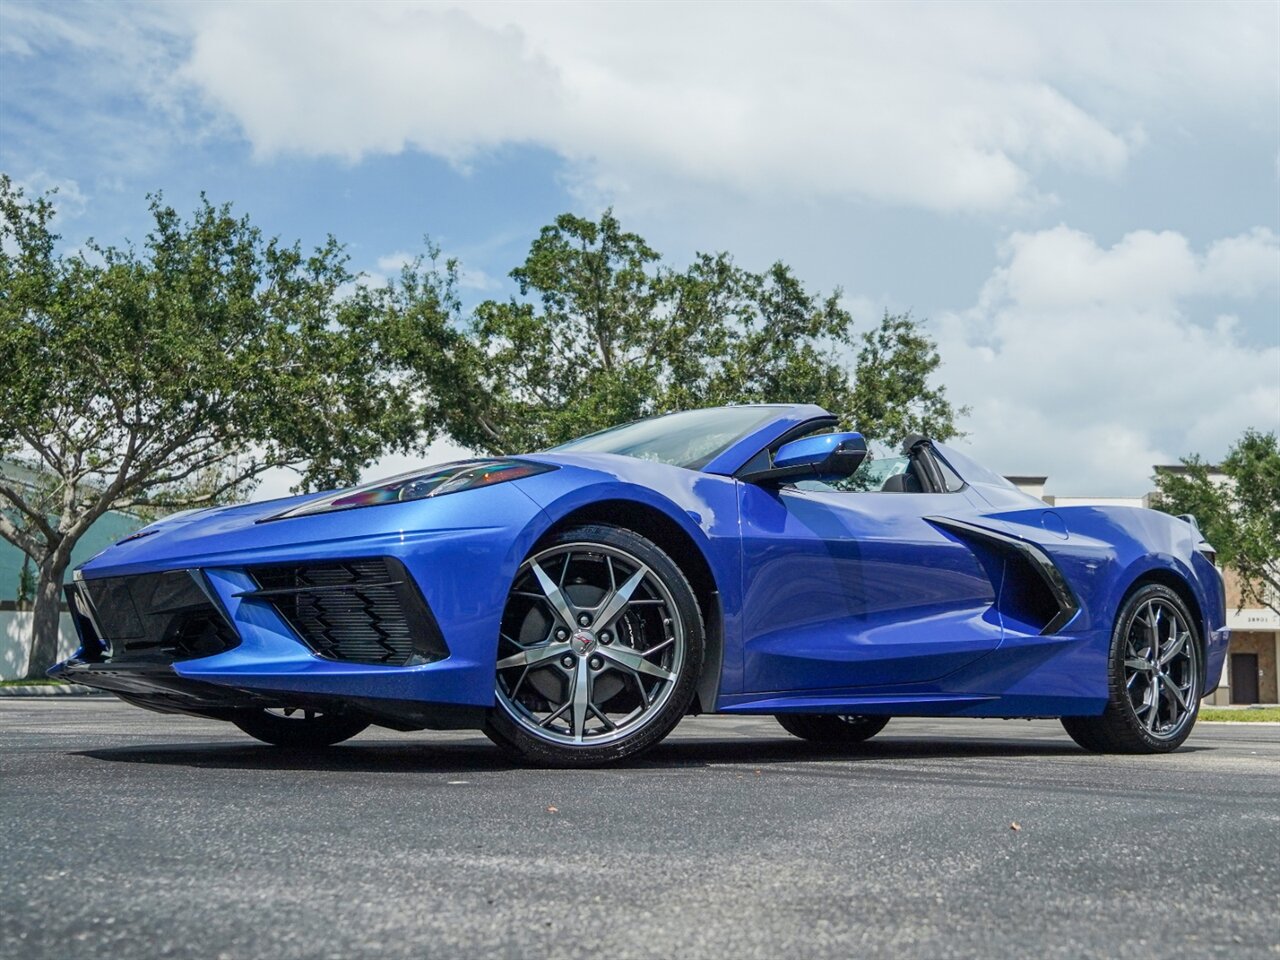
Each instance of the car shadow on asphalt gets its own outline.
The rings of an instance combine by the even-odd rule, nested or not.
[[[177,745],[170,743],[74,751],[74,755],[101,761],[205,768],[277,771],[392,772],[404,771],[454,773],[513,770],[521,766],[484,740],[474,739],[430,742],[378,741],[372,737],[320,750],[300,750],[241,743],[206,742]],[[847,764],[871,761],[916,760],[965,760],[1029,757],[1089,758],[1088,754],[1068,740],[1026,739],[979,739],[946,737],[914,739],[888,737],[851,747],[827,747],[786,739],[674,737],[638,758],[615,764],[605,769],[665,769],[736,766],[751,768],[774,764]]]

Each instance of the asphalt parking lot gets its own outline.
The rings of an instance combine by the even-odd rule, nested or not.
[[[1089,756],[1074,746],[1054,722],[897,720],[862,750],[825,753],[788,737],[769,719],[694,718],[646,759],[622,768],[571,772],[513,768],[479,734],[369,732],[319,755],[260,747],[225,724],[156,715],[99,698],[0,699],[0,955],[7,957],[762,957],[1280,957],[1280,727],[1205,723],[1175,756],[1134,758]]]

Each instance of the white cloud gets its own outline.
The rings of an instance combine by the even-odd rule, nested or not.
[[[491,292],[501,289],[501,282],[492,277],[482,270],[477,268],[465,268],[461,269],[458,283],[461,289],[479,292]]]
[[[77,146],[92,152],[91,175],[79,174],[87,182],[109,184],[122,173],[157,169],[175,143],[188,143],[228,124],[225,118],[211,116],[177,77],[185,52],[190,19],[179,5],[145,4],[35,4],[9,1],[0,3],[0,57],[4,58],[3,82],[9,99],[19,108],[6,111],[4,137],[0,152],[11,167],[15,153],[25,162],[55,170],[82,165],[87,158],[67,155]]]
[[[192,54],[182,74],[237,121],[260,155],[296,152],[346,158],[418,149],[461,164],[505,143],[537,144],[565,156],[580,183],[615,197],[690,183],[806,199],[870,199],[940,210],[1000,210],[1048,199],[1035,183],[1045,169],[1115,177],[1145,140],[1143,119],[1169,105],[1240,113],[1275,108],[1276,45],[1267,40],[1273,13],[1267,5],[1220,6],[908,5],[510,4],[442,5],[329,3],[320,8],[298,4],[199,5],[191,8]]]
[[[1253,297],[1270,293],[1280,293],[1280,256],[1277,252],[1277,236],[1271,230],[1259,227],[1247,234],[1217,241],[1209,248],[1200,273],[1201,286],[1204,292],[1240,297]]]
[[[65,44],[82,47],[95,45],[95,33],[87,27],[59,16],[51,10],[29,4],[7,3],[0,10],[0,53],[11,54],[21,57],[32,57],[40,49]]]
[[[52,192],[51,200],[60,222],[81,215],[87,207],[89,199],[81,189],[79,183],[73,179],[53,177],[44,171],[35,171],[16,181],[16,185],[23,190],[28,198],[34,198]]]
[[[398,251],[378,258],[377,263],[378,269],[387,274],[398,273],[406,266],[414,262],[415,254],[402,251]]]
[[[473,457],[474,453],[445,438],[430,444],[421,455],[395,453],[386,455],[361,472],[360,482],[365,483],[393,476],[422,467],[437,465]],[[298,474],[286,468],[277,468],[265,472],[250,498],[254,502],[293,496],[292,489],[298,482]]]
[[[414,263],[419,255],[403,251],[398,251],[377,258],[375,271],[367,271],[363,282],[369,286],[385,286],[391,276],[398,276],[403,268]],[[458,285],[460,289],[480,292],[491,292],[501,288],[502,284],[482,270],[459,264]]]
[[[412,144],[453,161],[462,161],[479,149],[534,138],[557,92],[554,73],[526,53],[518,32],[485,27],[463,12],[438,6],[326,4],[322,7],[286,4],[240,5],[205,5],[195,9],[193,52],[183,72],[238,119],[255,148],[263,154],[293,151],[334,155],[354,161],[369,153],[395,153]]]
[[[1280,238],[1265,228],[1217,241],[1200,254],[1178,233],[1133,232],[1106,249],[1092,237],[1062,226],[1040,232],[1014,234],[1003,247],[1002,260],[970,310],[937,317],[934,327],[945,363],[943,375],[956,401],[972,405],[969,444],[979,458],[1005,473],[1049,473],[1053,493],[1082,495],[1139,494],[1148,490],[1151,467],[1193,452],[1219,457],[1244,428],[1280,429],[1280,347],[1245,346],[1233,315],[1203,316],[1206,301],[1271,299],[1280,288]]]

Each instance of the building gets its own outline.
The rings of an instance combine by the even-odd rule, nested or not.
[[[1204,701],[1212,705],[1280,704],[1280,684],[1277,679],[1277,670],[1280,666],[1280,615],[1265,607],[1244,607],[1239,583],[1234,573],[1224,570],[1227,604],[1227,625],[1231,632],[1228,653],[1219,688]],[[1045,495],[1048,477],[1032,476],[1008,476],[1008,480],[1024,491],[1054,506],[1118,506],[1151,507],[1154,493],[1133,497],[1086,497]],[[1154,468],[1157,473],[1183,471],[1184,467],[1159,465]],[[1227,478],[1210,473],[1222,483]]]
[[[113,511],[102,516],[81,538],[72,553],[71,564],[68,569],[68,579],[72,567],[88,559],[115,541],[140,528],[146,522],[143,518],[126,513]],[[26,557],[21,551],[6,540],[0,539],[0,609],[12,609],[17,597],[21,573]],[[35,481],[35,475],[29,468],[6,461],[0,471],[7,480],[28,488]]]
[[[1238,579],[1231,570],[1225,574],[1227,601],[1227,620],[1231,635],[1227,662],[1223,672],[1222,686],[1205,701],[1214,704],[1275,704],[1280,702],[1280,686],[1277,681],[1277,669],[1280,664],[1280,614],[1264,607],[1244,607]]]
[[[0,680],[14,680],[26,676],[30,649],[32,613],[28,610],[18,610],[18,596],[22,569],[27,559],[23,552],[0,537]],[[73,551],[67,573],[68,580],[74,566],[88,559],[118,539],[140,528],[146,522],[143,518],[122,512],[109,512],[101,517],[81,538]],[[29,487],[36,477],[29,469],[6,461],[3,465],[3,474],[8,481]],[[65,656],[75,649],[75,637],[68,614],[63,612],[60,633],[59,654]]]

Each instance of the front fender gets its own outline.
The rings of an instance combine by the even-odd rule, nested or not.
[[[521,488],[542,507],[543,514],[528,536],[535,543],[547,530],[584,509],[631,504],[660,515],[679,529],[699,556],[711,580],[713,609],[709,613],[707,660],[699,692],[703,709],[710,710],[721,694],[741,689],[742,665],[741,622],[742,571],[737,492],[738,482],[730,478],[631,460],[619,465],[618,473],[602,470],[593,462],[589,468],[579,468],[556,457],[563,469],[521,481]],[[625,474],[643,473],[637,478]]]

